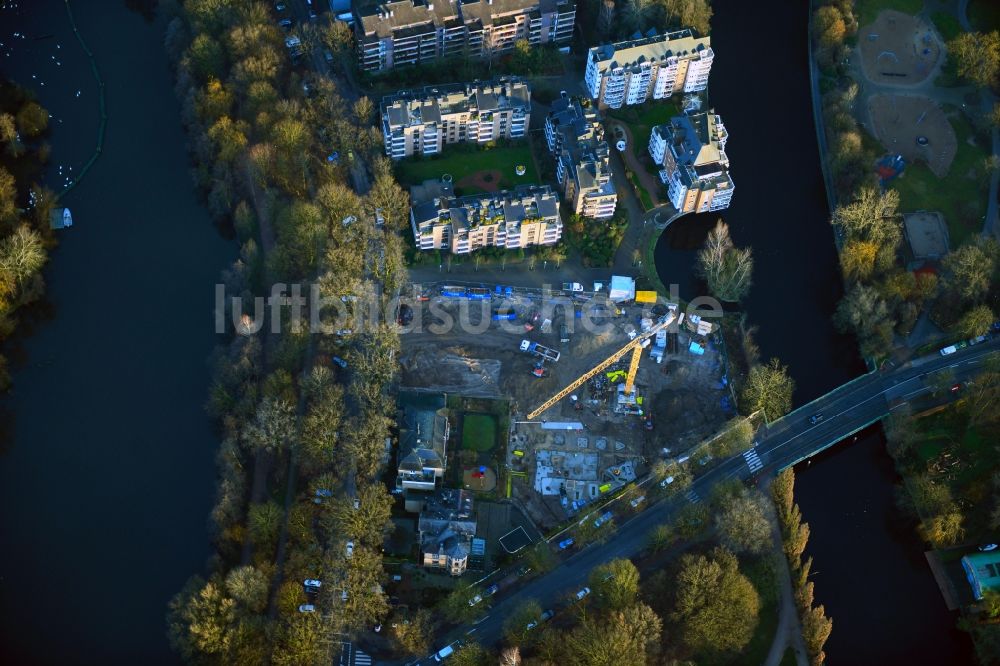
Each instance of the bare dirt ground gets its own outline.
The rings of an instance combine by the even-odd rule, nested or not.
[[[899,153],[908,162],[922,161],[927,163],[932,172],[939,177],[946,176],[957,151],[957,140],[953,129],[941,107],[932,99],[922,96],[880,94],[869,97],[869,110],[875,136],[890,153]]]
[[[942,46],[935,31],[921,19],[893,10],[885,10],[879,14],[875,22],[858,30],[858,41],[865,76],[872,82],[897,85],[915,85],[927,79],[935,69],[942,57]]]
[[[595,313],[592,326],[574,316],[571,300],[561,297],[551,312],[542,307],[541,299],[518,296],[512,306],[518,316],[516,321],[491,321],[492,303],[436,298],[416,310],[411,331],[402,334],[402,385],[473,396],[503,396],[513,398],[514,421],[524,421],[524,415],[629,342],[628,330],[640,328],[641,306],[627,306],[623,315],[617,316],[606,306],[577,302],[575,308]],[[533,423],[517,423],[507,455],[514,471],[514,491],[534,520],[546,525],[567,517],[558,497],[543,499],[533,490],[536,449],[584,450],[599,456],[598,470],[631,461],[639,474],[668,447],[672,456],[716,432],[726,418],[720,399],[729,392],[718,383],[723,371],[719,354],[712,343],[703,357],[688,353],[689,335],[681,332],[677,354],[667,354],[660,365],[644,350],[636,378],[636,392],[643,397],[643,411],[653,414],[654,428],[648,431],[640,417],[614,413],[612,408],[619,381],[609,380],[605,374],[615,369],[627,370],[628,356],[575,391],[577,403],[566,398],[539,416]],[[519,350],[523,338],[559,351],[559,361],[543,363],[547,376],[538,379],[532,372],[540,357]],[[525,331],[524,320],[537,310],[552,321],[550,332]],[[542,428],[542,422],[580,422],[585,430],[557,431]],[[570,342],[559,342],[562,323],[571,329]],[[432,326],[445,324],[455,322],[443,332],[431,331]],[[525,453],[522,457],[509,455],[515,448]],[[585,438],[588,444],[581,448],[577,438]]]
[[[490,192],[498,191],[500,183],[503,177],[503,173],[498,170],[486,170],[480,171],[463,178],[456,183],[456,186],[465,190],[474,189]]]

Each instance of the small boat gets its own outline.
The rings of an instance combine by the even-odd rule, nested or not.
[[[69,208],[54,208],[50,215],[50,228],[55,229],[61,229],[73,226],[72,214]]]

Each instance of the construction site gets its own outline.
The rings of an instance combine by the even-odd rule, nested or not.
[[[511,399],[510,429],[497,437],[507,448],[497,458],[506,461],[507,486],[498,494],[516,498],[537,525],[544,527],[561,523],[589,503],[644,474],[657,459],[677,456],[716,432],[735,411],[716,323],[656,298],[655,292],[636,292],[633,279],[614,275],[608,282],[584,286],[575,282],[547,291],[499,286],[458,284],[422,285],[413,297],[414,319],[401,331],[401,378],[403,387],[474,397],[501,397]]]

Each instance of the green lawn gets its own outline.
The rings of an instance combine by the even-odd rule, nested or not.
[[[972,27],[978,31],[987,32],[994,30],[1000,30],[1000,4],[996,4],[996,0],[970,0],[968,10],[969,19]]]
[[[657,125],[666,124],[670,118],[681,114],[673,101],[655,100],[638,106],[626,107],[608,112],[609,116],[628,125],[634,143],[633,150],[637,157],[647,153],[652,128]]]
[[[914,15],[921,11],[923,7],[923,0],[856,0],[855,5],[855,13],[859,18],[859,27],[863,27],[873,22],[881,11],[887,9],[893,9],[908,14]]]
[[[426,180],[439,178],[446,173],[451,175],[458,194],[482,193],[483,189],[459,185],[462,179],[477,172],[496,170],[502,174],[497,185],[499,189],[507,189],[520,184],[539,184],[540,180],[527,139],[516,143],[487,149],[471,145],[446,145],[440,155],[431,157],[416,157],[400,160],[396,167],[397,180],[405,187],[419,184]],[[515,166],[521,164],[527,168],[525,176],[516,176]]]
[[[963,32],[961,25],[957,18],[952,14],[944,12],[934,12],[931,17],[934,24],[937,29],[941,34],[944,40],[949,41],[956,37]]]
[[[979,144],[971,145],[968,140],[973,136],[972,127],[964,117],[957,114],[949,118],[957,137],[957,152],[948,174],[944,179],[937,178],[925,164],[909,164],[901,177],[892,182],[892,187],[900,193],[900,209],[904,212],[918,210],[932,210],[942,212],[948,224],[951,248],[955,248],[972,235],[981,231],[981,220],[985,212],[987,195],[975,177],[970,177],[969,173],[977,168],[988,154]]]
[[[496,430],[497,424],[495,416],[486,414],[464,414],[462,422],[462,445],[464,449],[480,452],[490,451],[495,445],[496,441]]]
[[[778,585],[773,565],[769,554],[740,565],[741,570],[752,582],[760,595],[761,603],[758,626],[751,641],[738,657],[730,662],[734,664],[761,664],[765,662],[778,626]]]

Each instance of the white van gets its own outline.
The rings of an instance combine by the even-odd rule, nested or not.
[[[440,662],[444,660],[453,655],[454,651],[453,647],[449,645],[437,652],[434,656],[435,661]]]

